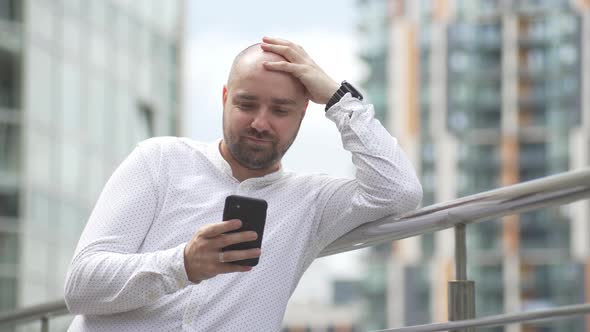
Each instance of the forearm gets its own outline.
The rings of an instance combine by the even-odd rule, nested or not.
[[[160,173],[157,168],[161,154],[159,146],[154,140],[142,142],[122,163],[115,171],[105,186],[82,234],[68,272],[65,287],[65,300],[71,312],[78,314],[108,314],[132,310],[152,303],[161,297],[185,286],[188,282],[184,268],[183,245],[147,253],[141,252],[141,247],[158,213],[159,193],[157,185]]]
[[[184,244],[173,248],[150,253],[138,254],[125,254],[95,250],[90,248],[80,251],[74,258],[66,280],[65,291],[65,301],[71,313],[78,314],[91,314],[96,315],[117,313],[133,310],[153,303],[163,296],[179,290],[187,286],[189,282],[184,269],[183,252]]]
[[[351,152],[356,171],[356,192],[368,207],[377,208],[385,208],[389,214],[401,213],[415,208],[420,202],[422,195],[422,188],[411,163],[397,142],[375,118],[372,105],[367,105],[347,95],[341,102],[328,111],[327,116],[336,123],[341,134],[344,148]]]
[[[348,95],[330,109],[326,114],[337,126],[341,134],[344,148],[351,152],[356,171],[355,179],[328,179],[318,197],[321,212],[316,219],[317,226],[315,254],[319,253],[324,247],[339,237],[362,224],[390,215],[400,214],[416,208],[422,198],[422,189],[413,167],[396,141],[374,117],[372,106],[364,104]]]

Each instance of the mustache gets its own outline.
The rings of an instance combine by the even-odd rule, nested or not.
[[[264,140],[268,140],[274,142],[276,142],[276,137],[265,131],[261,132],[253,128],[247,128],[242,132],[242,136],[249,136],[258,139]]]

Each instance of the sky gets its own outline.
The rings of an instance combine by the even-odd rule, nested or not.
[[[226,81],[231,63],[236,54],[248,46],[261,41],[263,36],[273,36],[290,40],[302,46],[318,65],[337,82],[347,80],[359,87],[365,69],[358,58],[355,9],[353,0],[333,0],[315,1],[305,0],[282,2],[263,0],[239,1],[215,1],[187,0],[184,59],[184,122],[183,134],[199,141],[211,141],[222,136],[222,88]],[[340,136],[334,124],[324,116],[324,106],[310,103],[297,139],[283,159],[284,169],[307,173],[321,173],[342,177],[354,177],[354,171],[350,154],[342,148]],[[291,300],[301,302],[326,302],[331,296],[328,281],[332,278],[356,279],[360,277],[359,257],[363,254],[359,251],[316,260],[305,275]]]

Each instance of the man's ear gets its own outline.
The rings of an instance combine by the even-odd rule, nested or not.
[[[223,86],[222,99],[223,106],[224,108],[227,100],[228,94],[228,90],[226,85]]]

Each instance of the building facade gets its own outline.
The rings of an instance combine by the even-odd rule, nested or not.
[[[423,181],[425,206],[491,189],[590,165],[590,2],[559,0],[437,0],[407,1],[358,1],[363,23],[369,20],[368,12],[382,16],[377,28],[369,29],[361,22],[361,39],[365,41],[381,37],[385,61],[363,57],[372,71],[366,82],[386,82],[376,90],[370,83],[365,86],[389,101],[381,119],[410,153]],[[469,278],[476,283],[476,316],[535,309],[590,301],[590,294],[585,283],[590,274],[587,221],[590,216],[588,201],[563,207],[547,209],[467,226]],[[387,309],[379,315],[367,314],[367,322],[374,322],[380,328],[428,323],[447,319],[447,281],[453,279],[454,233],[449,230],[396,242],[392,245],[380,271],[384,287],[373,292],[383,295]],[[482,331],[575,331],[590,330],[590,325],[582,317],[547,323],[514,325]],[[366,10],[376,6],[380,9],[371,11]]]
[[[180,135],[181,94],[180,89],[182,1],[79,0],[0,0],[0,294],[0,311],[62,298],[65,273],[80,234],[106,180],[137,142],[151,136]]]

